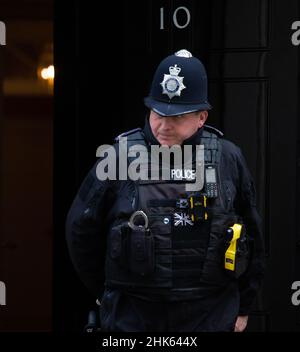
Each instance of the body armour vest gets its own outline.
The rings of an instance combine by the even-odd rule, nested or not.
[[[222,188],[220,164],[222,145],[219,137],[213,128],[204,126],[200,144],[204,146],[204,159],[205,169],[210,167],[216,170],[216,180],[205,180],[203,189],[196,193],[186,191],[187,180],[194,170],[174,170],[171,166],[172,177],[168,180],[143,179],[123,181],[123,186],[119,192],[113,211],[113,220],[108,235],[106,261],[106,286],[122,288],[136,288],[140,290],[156,290],[197,288],[204,284],[216,287],[224,286],[233,279],[224,268],[225,236],[226,229],[239,220],[233,210],[226,209],[225,204],[226,190]],[[128,150],[135,145],[143,145],[148,151],[150,147],[145,140],[141,130],[126,133]],[[130,217],[136,211],[142,211],[146,214],[148,221],[148,226],[137,226],[133,228],[128,225]],[[217,195],[208,188],[212,185],[207,181],[214,181],[213,186],[217,188]],[[140,164],[140,169],[149,169],[148,161]],[[132,162],[130,156],[127,161]],[[193,160],[193,169],[195,165]]]

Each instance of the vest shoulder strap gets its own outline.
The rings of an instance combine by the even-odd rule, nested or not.
[[[122,140],[120,139],[126,137],[127,139],[127,148],[128,150],[131,146],[138,145],[136,144],[142,145],[146,147],[148,146],[144,136],[143,132],[141,128],[137,128],[123,133],[119,135],[119,136],[115,138],[115,142],[118,143]]]
[[[140,128],[136,128],[122,133],[115,138],[115,142],[119,142],[120,138],[124,137],[128,137],[128,139],[133,140],[140,140],[145,138],[143,138],[142,129]]]
[[[216,134],[219,138],[222,138],[224,135],[225,134],[216,128],[212,126],[208,125],[205,124],[204,126],[204,130],[205,130],[212,133]]]

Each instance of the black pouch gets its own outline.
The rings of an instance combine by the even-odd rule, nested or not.
[[[129,233],[130,229],[128,225],[126,224],[122,224],[116,226],[112,228],[110,236],[110,254],[111,258],[117,261],[122,267],[124,269],[128,270],[129,268],[128,258],[129,250]]]
[[[142,227],[135,227],[134,229],[130,229],[130,251],[128,261],[129,259],[129,268],[131,272],[138,275],[145,276],[150,274],[154,272],[154,265],[155,267],[154,258],[154,239],[152,234],[150,230]]]
[[[249,247],[248,240],[245,228],[245,227],[244,223],[242,226],[242,230],[240,236],[237,240],[236,247],[235,261],[235,265],[234,270],[226,270],[227,273],[232,277],[238,279],[247,269],[249,261]],[[226,251],[229,246],[230,242],[231,241],[226,241],[226,245],[225,250]]]
[[[236,278],[239,278],[247,269],[249,261],[249,255],[250,255],[249,251],[249,247],[247,235],[245,230],[243,230],[241,236],[237,242],[236,264],[235,275]]]

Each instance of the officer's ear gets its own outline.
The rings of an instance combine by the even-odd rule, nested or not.
[[[208,113],[205,109],[204,111],[200,111],[199,114],[199,126],[197,127],[201,128],[204,125],[206,121],[208,116]]]

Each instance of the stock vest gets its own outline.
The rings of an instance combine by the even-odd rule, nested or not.
[[[196,195],[186,191],[187,178],[164,180],[131,180],[125,181],[129,186],[124,188],[117,200],[114,209],[114,220],[110,228],[108,235],[105,271],[106,275],[106,286],[113,287],[144,290],[160,290],[197,288],[204,284],[212,285],[216,287],[223,286],[233,279],[224,269],[224,252],[225,248],[224,235],[227,228],[237,222],[238,218],[233,209],[226,208],[226,191],[223,186],[222,179],[222,171],[219,166],[222,152],[221,132],[205,125],[202,134],[200,144],[204,145],[204,157],[205,167],[213,166],[217,172],[216,186],[218,190],[216,197],[203,197],[207,193],[206,180],[203,189]],[[147,216],[149,221],[148,228],[139,227],[132,229],[128,224],[131,213],[141,209]],[[141,145],[149,149],[148,145],[141,130],[135,130],[126,134],[128,150],[132,145]],[[203,218],[196,220],[191,204],[192,200],[201,199],[199,211]],[[125,199],[131,204],[131,211],[125,211]],[[186,175],[183,169],[180,175]],[[141,168],[149,166],[141,164]]]

